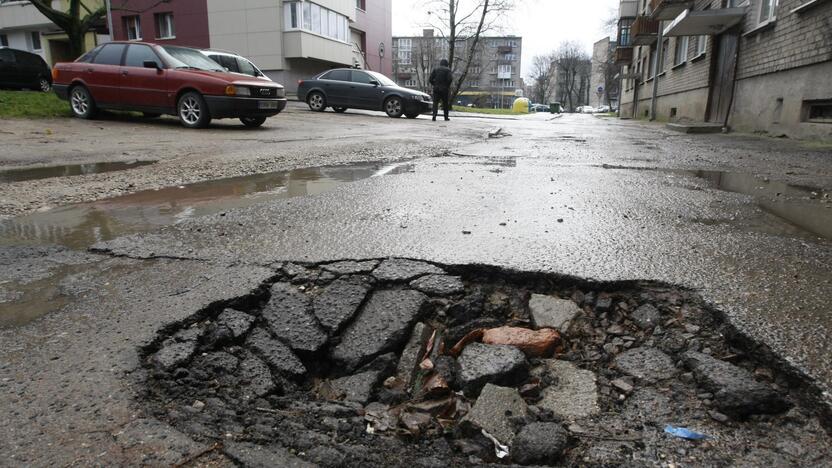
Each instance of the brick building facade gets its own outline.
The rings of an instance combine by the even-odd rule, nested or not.
[[[798,137],[832,138],[832,118],[829,106],[832,102],[832,80],[827,79],[832,71],[832,0],[622,0],[620,7],[618,62],[622,67],[621,117],[649,117],[654,104],[656,120],[710,122],[744,131],[759,131]],[[654,103],[652,98],[655,79],[659,82]]]

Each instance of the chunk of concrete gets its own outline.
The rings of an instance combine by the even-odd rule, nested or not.
[[[713,401],[715,406],[724,412],[742,417],[755,414],[773,414],[785,411],[790,405],[770,386],[764,383],[756,381],[751,373],[746,370],[708,355],[696,352],[686,352],[683,357],[686,366],[692,370],[697,384],[713,394]]]
[[[188,362],[196,351],[197,344],[197,340],[179,341],[172,339],[168,339],[163,344],[161,348],[157,353],[153,355],[152,360],[155,365],[162,370],[169,371],[181,366]]]
[[[334,281],[321,292],[313,301],[315,315],[323,328],[332,335],[339,332],[346,323],[353,318],[371,288],[366,283],[348,278],[342,278]]]
[[[375,269],[379,262],[375,260],[357,261],[348,260],[346,261],[341,261],[323,265],[320,265],[322,269],[340,276],[364,273],[368,273]]]
[[[408,338],[411,329],[428,305],[428,297],[419,292],[410,290],[384,290],[374,292],[356,319],[346,329],[339,344],[334,349],[332,357],[348,371],[353,370],[382,353],[397,350]]]
[[[248,332],[253,324],[255,319],[253,316],[233,309],[225,309],[218,317],[216,323],[218,326],[225,327],[230,331],[234,339],[240,338]]]
[[[344,400],[355,402],[365,405],[370,401],[382,375],[379,371],[369,371],[332,380],[330,383],[333,389],[337,392],[344,395]]]
[[[307,370],[302,362],[293,352],[290,348],[278,340],[269,335],[267,331],[261,328],[255,328],[246,341],[246,345],[253,351],[265,360],[268,365],[277,372],[282,374],[286,374],[293,377],[299,377],[305,375]]]
[[[661,317],[660,311],[650,304],[644,304],[636,309],[631,316],[632,320],[641,328],[646,330],[654,327],[660,323]]]
[[[548,327],[563,331],[567,330],[572,320],[579,314],[581,310],[573,301],[565,299],[559,299],[548,295],[532,294],[529,303],[529,307],[533,324],[538,328],[543,328]]]
[[[479,394],[481,389],[488,383],[500,385],[518,385],[524,382],[528,377],[529,365],[523,352],[513,346],[497,345],[488,345],[480,343],[472,343],[465,347],[458,361],[460,367],[459,382],[466,395],[475,396]]]
[[[275,467],[288,468],[316,468],[317,465],[305,461],[293,455],[285,448],[277,446],[263,446],[248,442],[240,442],[230,441],[224,443],[224,453],[237,463],[248,468],[271,468]]]
[[[470,424],[487,432],[505,445],[511,445],[515,437],[515,433],[511,418],[518,417],[526,417],[528,413],[527,405],[516,389],[489,384],[485,384],[479,397],[470,411],[462,420],[462,424]]]
[[[419,364],[425,353],[427,344],[433,332],[432,328],[420,322],[415,325],[408,341],[402,353],[397,366],[396,375],[399,381],[403,383],[405,389],[409,389],[412,383],[414,374]]]
[[[249,356],[240,363],[239,368],[239,375],[242,394],[245,399],[254,399],[265,395],[276,389],[273,378],[268,366],[261,360],[255,356]]]
[[[410,286],[420,291],[433,296],[449,296],[462,293],[464,292],[464,285],[460,277],[456,276],[440,275],[431,274],[416,279],[410,282]]]
[[[655,382],[671,378],[676,375],[677,371],[671,358],[666,354],[654,348],[642,347],[629,350],[617,356],[614,360],[615,367],[622,372],[637,378],[646,382]]]
[[[326,344],[328,337],[311,311],[311,299],[293,285],[286,283],[275,283],[271,289],[271,298],[263,310],[262,315],[274,335],[286,343],[291,349],[301,352],[313,353],[318,351]]]
[[[514,461],[524,465],[536,463],[549,464],[559,458],[568,445],[568,433],[560,424],[554,423],[539,422],[526,425],[515,438],[511,446],[510,453]]]
[[[575,364],[567,361],[551,359],[544,361],[542,366],[533,369],[532,374],[542,378],[544,373],[556,377],[557,383],[545,388],[542,393],[542,398],[536,405],[549,411],[564,419],[576,419],[594,415],[599,412],[598,395],[596,380],[596,376],[592,371],[579,369]]]
[[[445,273],[442,269],[428,263],[418,261],[403,259],[391,258],[383,261],[372,273],[375,278],[381,281],[390,282],[405,282],[410,281],[418,277],[431,274],[436,274],[440,275]]]
[[[124,462],[131,459],[134,463],[140,461],[147,466],[174,466],[189,463],[190,459],[209,448],[209,444],[197,442],[187,435],[175,429],[170,425],[155,419],[142,419],[132,420],[114,435],[115,441],[123,450],[122,454]]]

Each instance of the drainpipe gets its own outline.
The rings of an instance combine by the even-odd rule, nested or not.
[[[105,0],[107,12],[108,29],[110,41],[114,41],[114,33],[113,28],[114,28],[112,15],[111,0]]]
[[[660,76],[660,72],[659,67],[661,67],[663,72],[664,61],[663,52],[663,32],[662,23],[660,20],[658,26],[657,45],[658,48],[657,53],[657,62],[655,66],[655,75],[653,81],[652,97],[651,102],[650,121],[654,121],[656,117],[657,100],[658,84]]]
[[[723,124],[723,132],[728,132],[728,124],[733,107],[734,102],[737,88],[737,74],[739,62],[739,58],[741,46],[742,41],[741,41],[739,36],[739,32],[737,32],[738,39],[735,54],[735,59],[733,75],[732,92],[725,118]]]

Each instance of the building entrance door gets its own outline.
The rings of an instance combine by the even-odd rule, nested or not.
[[[739,35],[735,30],[716,36],[716,42],[714,46],[714,55],[712,66],[710,93],[708,107],[708,122],[721,123],[726,122],[733,95]]]

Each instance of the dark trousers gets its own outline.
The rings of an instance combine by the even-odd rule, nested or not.
[[[449,90],[434,89],[433,94],[433,119],[436,119],[439,107],[440,101],[443,103],[444,117],[447,121],[449,117],[450,104],[449,101]]]

